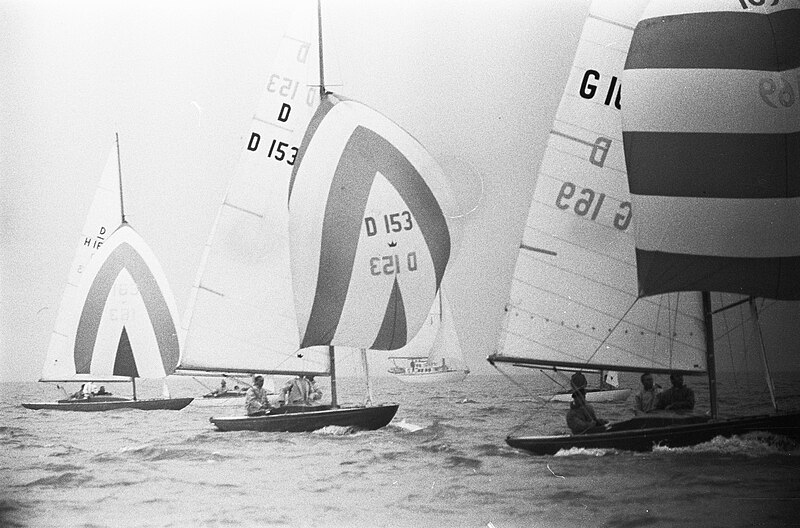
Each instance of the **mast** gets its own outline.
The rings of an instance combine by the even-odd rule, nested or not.
[[[323,46],[322,14],[321,9],[321,0],[317,0],[318,28],[318,42],[319,62],[319,66],[320,98],[322,99],[326,92],[324,78]]]
[[[361,356],[361,360],[365,378],[367,397],[365,404],[367,406],[371,406],[373,403],[373,399],[372,388],[370,379],[369,374],[369,370],[367,352],[367,348],[360,348]]]
[[[774,384],[772,379],[762,333],[760,325],[759,316],[754,297],[749,297],[749,302],[753,319],[754,330],[759,342],[761,355],[764,367],[764,373],[766,381],[770,394],[773,407],[777,412],[778,409],[775,396]]]
[[[706,339],[706,356],[707,370],[709,385],[709,393],[711,412],[712,418],[717,418],[718,413],[717,404],[717,396],[715,364],[713,325],[710,293],[707,291],[702,291],[702,299],[704,320]]]
[[[121,163],[119,141],[119,137],[118,133],[115,133],[116,139],[117,158],[120,195],[120,201],[121,221],[122,225],[126,223],[124,208],[123,193],[122,180]]]
[[[133,399],[134,401],[137,400],[136,391],[135,378],[131,376],[130,380],[132,384]]]
[[[329,359],[330,367],[331,389],[331,405],[334,409],[338,407],[337,394],[337,387],[335,367],[335,359],[334,346],[329,346]]]

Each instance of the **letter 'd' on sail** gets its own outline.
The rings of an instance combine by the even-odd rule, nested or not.
[[[420,144],[392,121],[364,105],[329,94],[322,101],[304,137],[289,189],[292,276],[301,346],[334,345],[392,351],[403,346],[415,336],[427,318],[440,286],[451,254],[451,230],[441,205],[451,198],[441,167]]]

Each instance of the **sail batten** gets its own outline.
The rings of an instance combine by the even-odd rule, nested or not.
[[[306,82],[315,66],[311,50],[314,28],[311,2],[303,2],[296,10],[282,39],[271,71],[266,79],[262,97],[254,114],[234,173],[220,207],[203,253],[184,322],[187,344],[178,370],[184,371],[229,372],[295,375],[299,374],[330,375],[330,358],[326,348],[301,349],[297,335],[290,264],[287,207],[289,183],[304,131],[319,99]]]
[[[598,0],[592,2],[570,74],[545,149],[518,255],[504,321],[502,349],[489,360],[508,363],[595,370],[703,373],[705,369],[702,306],[699,294],[674,294],[638,300],[635,242],[633,233],[638,217],[634,218],[622,144],[622,73],[633,29],[646,1],[623,3]]]

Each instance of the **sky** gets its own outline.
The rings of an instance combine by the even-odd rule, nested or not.
[[[9,74],[0,88],[1,136],[0,150],[2,259],[0,273],[0,380],[38,380],[79,233],[116,132],[120,135],[127,219],[157,254],[175,295],[180,315],[185,310],[201,252],[228,181],[231,177],[285,25],[292,11],[292,1],[69,2],[1,0],[0,5],[0,66]],[[470,369],[479,374],[493,371],[484,358],[496,348],[500,323],[536,173],[588,8],[588,1],[338,1],[323,3],[326,61],[341,83],[334,90],[378,109],[410,132],[446,167],[459,167],[462,198],[479,204],[467,221],[461,248],[446,281],[461,343]],[[375,356],[372,372],[384,372],[392,363]]]
[[[120,136],[126,216],[159,258],[175,294],[179,315],[185,310],[203,246],[244,142],[282,33],[292,11],[292,1],[44,1],[0,0],[0,66],[6,74],[0,89],[0,380],[38,380],[76,243],[116,131]],[[479,204],[466,221],[462,244],[445,282],[467,364],[475,374],[494,372],[484,359],[499,347],[499,332],[517,251],[544,148],[570,69],[590,0],[337,0],[323,3],[326,61],[339,83],[333,90],[377,109],[409,131],[448,169],[457,169],[462,200]],[[372,372],[381,373],[392,365],[384,356],[373,356]],[[797,321],[797,309],[785,321]]]

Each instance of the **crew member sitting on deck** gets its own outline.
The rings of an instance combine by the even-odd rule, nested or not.
[[[218,396],[226,393],[227,392],[227,388],[225,379],[222,379],[220,383],[220,387],[216,389],[215,389],[210,393],[214,396]]]
[[[264,379],[262,375],[256,375],[254,378],[254,383],[247,391],[245,398],[245,408],[247,416],[254,416],[266,414],[266,413],[271,407],[267,396],[267,392],[263,389]]]
[[[597,418],[593,409],[585,400],[586,389],[583,387],[574,391],[572,395],[573,399],[566,417],[567,424],[573,434],[596,433],[607,430],[607,420]]]
[[[305,406],[314,405],[317,400],[321,399],[322,392],[315,383],[313,374],[308,376],[299,376],[286,382],[281,391],[283,400],[285,405],[296,405]]]
[[[656,409],[661,410],[678,411],[693,410],[695,402],[695,397],[692,389],[684,385],[683,379],[683,375],[678,373],[674,373],[670,375],[672,387],[659,394],[656,403]]]
[[[644,372],[641,376],[642,387],[639,392],[635,397],[636,404],[634,409],[635,413],[646,413],[654,410],[657,402],[657,399],[661,391],[661,387],[654,383],[653,375],[648,372]]]
[[[80,389],[71,395],[70,394],[70,399],[83,399],[85,396],[84,387],[85,389],[85,384],[82,384]]]
[[[111,393],[107,392],[104,386],[101,385],[96,392],[92,393],[95,395],[104,396],[111,395]]]

